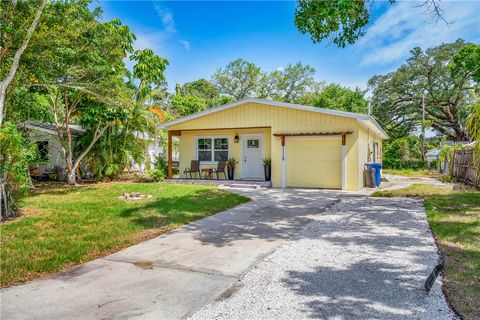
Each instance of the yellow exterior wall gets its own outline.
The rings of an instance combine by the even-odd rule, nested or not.
[[[382,139],[379,135],[364,127],[360,127],[359,132],[359,138],[358,142],[359,152],[359,162],[362,170],[359,171],[359,176],[360,188],[363,187],[363,164],[373,162],[382,163],[382,151],[383,153]],[[378,147],[377,154],[374,160],[373,157],[372,145],[374,141],[378,143]]]
[[[272,135],[276,133],[300,133],[346,131],[354,132],[346,137],[347,167],[346,177],[347,183],[347,190],[358,190],[363,187],[363,178],[362,174],[363,164],[359,158],[360,151],[358,141],[363,129],[354,118],[330,115],[320,113],[255,103],[247,103],[235,107],[202,116],[198,118],[169,126],[168,130],[181,130],[180,145],[180,173],[195,157],[195,136],[216,135],[230,135],[231,155],[240,161],[240,155],[241,142],[237,144],[233,143],[234,134],[264,132],[264,157],[271,156],[272,160],[272,186],[281,188],[281,139]],[[246,127],[270,127],[268,128],[240,129]],[[240,178],[240,167],[236,171],[236,178]],[[308,147],[303,152],[309,153]],[[288,151],[288,137],[286,145]]]

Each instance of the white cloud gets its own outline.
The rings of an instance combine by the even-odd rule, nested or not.
[[[191,45],[189,41],[185,40],[179,40],[179,43],[183,45],[181,46],[183,46],[185,50],[190,51],[191,47]]]
[[[418,7],[419,2],[406,1],[394,4],[368,28],[365,36],[356,45],[362,56],[361,65],[383,65],[401,61],[408,56],[411,49],[418,46],[424,48],[432,47],[445,42],[452,42],[459,38],[480,40],[480,21],[479,17],[480,3],[475,1],[469,2],[444,2],[440,3],[447,21],[452,22],[447,25],[443,20],[435,21],[433,17],[425,12],[425,8]]]
[[[162,22],[163,30],[167,33],[172,34],[177,32],[175,25],[173,13],[167,8],[163,6],[161,2],[154,2],[153,4],[158,16],[159,16]]]
[[[285,67],[283,66],[279,66],[274,70],[282,72],[283,71],[285,70]]]

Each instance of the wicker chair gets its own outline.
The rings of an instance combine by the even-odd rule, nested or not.
[[[191,175],[190,176],[190,179],[192,179],[192,172],[196,178],[196,172],[201,178],[199,161],[195,160],[193,160],[192,159],[190,168],[186,168],[184,171],[185,176],[187,179],[187,174]]]
[[[218,167],[211,170],[213,170],[212,173],[215,173],[218,181],[219,178],[219,174],[222,173],[224,174],[225,180],[226,178],[226,171],[225,173],[226,162],[224,161],[218,161],[217,166]]]

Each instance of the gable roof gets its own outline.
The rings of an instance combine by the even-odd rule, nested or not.
[[[160,129],[167,129],[171,126],[208,115],[214,113],[233,108],[246,103],[254,103],[272,106],[287,108],[306,111],[326,114],[336,116],[352,118],[357,119],[357,121],[368,128],[373,130],[379,134],[383,139],[387,139],[389,137],[372,116],[368,115],[350,112],[315,107],[275,101],[263,99],[247,98],[231,103],[211,108],[183,117],[167,122],[157,126]]]

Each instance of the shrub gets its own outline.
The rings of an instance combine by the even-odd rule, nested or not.
[[[158,155],[155,160],[153,169],[149,170],[149,174],[154,181],[162,181],[167,177],[168,173],[168,164],[164,157],[162,155]]]
[[[383,166],[383,168],[388,169],[406,169],[419,170],[423,169],[428,168],[428,164],[426,161],[418,160],[401,160],[389,158],[384,158],[382,162]]]
[[[155,168],[154,169],[150,171],[150,175],[153,180],[158,182],[162,181],[166,178],[166,174],[162,170]]]
[[[17,200],[26,195],[31,187],[31,181],[28,166],[31,164],[38,163],[40,159],[36,145],[30,142],[23,137],[14,124],[6,121],[0,129],[0,178],[5,184],[5,189],[9,199],[12,200],[9,206],[12,211],[16,210],[15,204]]]

